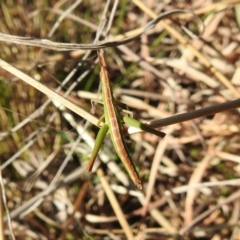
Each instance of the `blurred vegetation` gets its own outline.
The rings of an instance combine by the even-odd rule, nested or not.
[[[126,142],[143,184],[143,191],[139,192],[130,181],[125,169],[119,160],[108,137],[105,141],[98,159],[109,163],[94,164],[99,170],[90,174],[85,172],[85,165],[91,153],[90,139],[96,137],[99,128],[86,123],[86,120],[52,102],[41,108],[49,98],[36,89],[28,85],[13,75],[0,68],[0,140],[0,153],[2,168],[2,195],[7,198],[6,206],[2,205],[2,239],[12,239],[11,234],[17,239],[134,239],[174,239],[239,239],[239,187],[240,163],[239,109],[237,109],[165,127],[163,131],[167,133],[167,137],[162,141],[148,133],[134,135]],[[201,31],[202,23],[190,14],[176,15],[164,23],[175,29],[192,48],[180,42],[176,36],[161,25],[122,47],[106,49],[106,59],[110,76],[117,99],[128,105],[136,118],[144,122],[198,109],[236,99],[237,95],[213,74],[213,69],[227,78],[235,90],[240,94],[239,27],[237,21],[239,14],[239,1],[193,1],[140,1],[144,5],[140,8],[139,1],[120,1],[115,12],[110,32],[111,37],[115,37],[146,25],[152,18],[148,9],[157,14],[176,8],[195,11],[196,15],[203,21],[205,28]],[[0,13],[2,17],[0,28],[2,33],[26,37],[32,37],[67,43],[90,43],[94,40],[97,28],[104,16],[108,21],[115,1],[111,1],[105,15],[103,11],[107,1],[82,1],[65,17],[64,13],[78,1],[9,1],[1,2]],[[99,97],[99,66],[94,63],[97,51],[92,51],[87,59],[82,61],[85,51],[61,52],[0,42],[1,58],[10,64],[52,89],[63,85],[59,94],[63,95],[73,84],[77,84],[66,98],[91,113],[92,107],[89,97],[79,97],[79,91]],[[120,218],[114,211],[114,204],[119,205],[128,226],[124,228]],[[193,48],[212,64],[209,68],[194,54]],[[181,26],[191,29],[193,34],[202,36],[202,40],[190,36],[182,30]],[[97,104],[94,113],[99,118],[103,113],[102,106]],[[109,197],[110,190],[114,192],[117,202]],[[141,61],[136,61],[134,53],[141,57]],[[197,185],[198,190],[192,190],[190,185]],[[53,26],[58,23],[55,31],[50,35]],[[6,221],[10,213],[11,225]],[[62,163],[67,164],[59,173]],[[80,79],[89,69],[90,73]],[[102,171],[107,181],[103,182]],[[86,129],[79,135],[80,128]],[[107,38],[101,35],[101,41]],[[113,164],[114,171],[108,165]]]

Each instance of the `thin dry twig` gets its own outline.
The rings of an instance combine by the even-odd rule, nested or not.
[[[117,199],[113,193],[113,192],[108,182],[105,178],[103,172],[101,168],[100,167],[97,171],[99,178],[102,184],[104,190],[108,198],[115,213],[122,227],[127,238],[128,239],[134,239],[134,237],[131,228],[126,220],[126,219],[120,206]]]
[[[110,47],[114,47],[128,43],[132,41],[140,36],[145,32],[155,27],[157,23],[163,19],[168,17],[172,15],[172,14],[181,13],[191,12],[180,9],[175,9],[161,14],[154,19],[147,23],[145,27],[141,30],[142,31],[134,36],[133,36],[117,41],[109,41],[101,43],[85,44],[77,44],[59,43],[53,42],[49,40],[45,39],[37,39],[29,37],[22,37],[11,35],[0,33],[0,41],[28,46],[32,46],[44,48],[59,51],[68,51],[80,49],[83,50],[98,50],[104,48]]]

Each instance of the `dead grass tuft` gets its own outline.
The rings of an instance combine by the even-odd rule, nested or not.
[[[69,111],[66,107],[48,98],[49,93],[26,84],[13,69],[10,74],[1,64],[0,73],[0,136],[1,178],[2,210],[1,239],[61,239],[239,239],[240,233],[239,227],[240,167],[239,101],[223,110],[223,106],[188,121],[177,120],[172,126],[161,121],[168,117],[240,99],[239,22],[239,1],[235,0],[211,2],[207,1],[162,1],[122,1],[117,5],[117,1],[110,1],[109,8],[106,1],[10,1],[1,4],[1,33],[25,37],[31,37],[65,43],[93,43],[98,28],[105,18],[109,28],[109,34],[104,30],[98,41],[120,40],[134,35],[152,19],[161,13],[177,8],[194,11],[195,15],[188,13],[178,14],[162,21],[154,28],[128,44],[106,49],[106,61],[116,97],[133,111],[134,117],[144,122],[157,119],[156,125],[165,127],[161,129],[168,135],[162,140],[148,133],[131,135],[131,140],[127,144],[143,184],[143,191],[139,191],[132,185],[107,136],[94,168],[95,172],[91,174],[86,173],[85,164],[89,159],[98,128],[88,122],[96,123],[103,112],[101,105],[96,105],[94,116],[89,114],[92,108],[90,99],[99,98],[99,67],[96,60],[96,51],[87,52],[83,50],[60,52],[4,42],[0,42],[1,59],[42,84],[44,89],[56,91],[83,110],[81,116]],[[183,30],[183,26],[188,29],[189,35]],[[205,27],[201,32],[203,22]]]

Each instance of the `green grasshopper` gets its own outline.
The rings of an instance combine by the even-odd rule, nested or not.
[[[91,171],[95,160],[101,146],[108,131],[109,131],[111,139],[113,143],[115,149],[119,157],[124,165],[130,176],[135,185],[140,189],[142,189],[142,185],[137,172],[129,154],[127,150],[126,145],[124,141],[124,135],[123,133],[124,129],[122,125],[122,121],[133,126],[149,132],[158,136],[162,138],[165,136],[165,133],[156,130],[150,127],[146,124],[144,124],[135,119],[127,117],[121,118],[121,117],[114,98],[112,88],[108,76],[104,54],[103,50],[98,51],[99,64],[101,68],[100,77],[102,85],[102,97],[103,101],[104,111],[105,124],[101,127],[97,136],[93,151],[89,163],[87,167],[87,171]],[[99,124],[102,120],[102,117],[99,121]]]

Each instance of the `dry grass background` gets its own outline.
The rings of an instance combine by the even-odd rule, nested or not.
[[[45,95],[0,67],[0,117],[0,136],[2,215],[0,239],[77,239],[240,239],[240,161],[239,110],[233,109],[161,128],[167,135],[162,141],[148,133],[131,135],[132,141],[126,142],[143,184],[143,192],[136,189],[119,160],[107,136],[94,168],[96,172],[88,174],[85,169],[98,129],[83,118],[50,100]],[[116,1],[111,1],[108,8],[105,1],[9,1],[1,2],[1,32],[13,35],[46,39],[57,42],[72,43],[92,43],[99,24],[113,16],[110,32],[112,39],[121,39],[134,34],[134,30],[144,26],[149,21],[160,13],[177,8],[193,11],[203,21],[205,28],[201,33],[202,21],[190,14],[177,14],[159,23],[156,27],[130,43],[118,47],[106,49],[106,59],[116,98],[128,105],[136,118],[146,122],[227,102],[240,97],[240,62],[239,1],[234,0],[224,1],[120,1],[115,11],[113,7]],[[81,50],[62,52],[0,42],[1,59],[53,90],[59,89],[59,93],[79,107],[89,112],[92,108],[90,98],[99,98],[99,67],[96,60],[96,51],[92,51],[84,58],[86,51]],[[101,105],[96,105],[94,115],[100,117],[103,112]],[[180,27],[185,26],[193,33],[189,36]],[[202,40],[193,36],[201,34]]]

